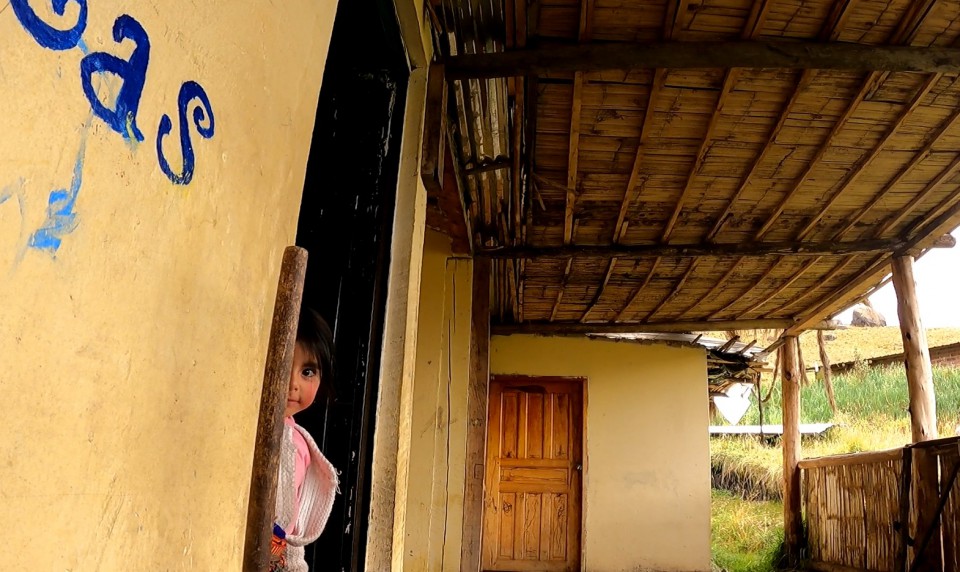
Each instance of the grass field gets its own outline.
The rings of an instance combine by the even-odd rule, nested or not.
[[[756,572],[773,569],[774,557],[782,540],[782,507],[780,503],[782,476],[782,454],[779,443],[766,444],[753,437],[713,437],[711,441],[711,461],[715,485],[724,488],[713,495],[713,553],[716,566],[729,572]],[[885,368],[861,368],[833,379],[838,411],[835,416],[830,409],[822,383],[814,380],[801,390],[801,422],[832,422],[838,425],[822,437],[803,439],[801,456],[811,457],[900,447],[910,442],[910,425],[905,374],[901,365]],[[933,367],[940,436],[952,436],[960,419],[960,368]],[[781,423],[779,383],[773,390],[764,409],[764,423]],[[754,405],[741,423],[752,424],[759,421],[758,411]],[[769,379],[762,388],[764,397],[770,389]]]

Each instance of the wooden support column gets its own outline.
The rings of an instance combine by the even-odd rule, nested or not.
[[[897,297],[898,314],[904,350],[913,443],[937,439],[937,421],[932,371],[925,331],[921,322],[913,270],[914,257],[909,254],[892,258],[892,277]],[[938,484],[938,458],[925,449],[913,449],[913,497],[916,519],[914,538],[922,538],[927,535],[930,528],[939,529],[939,522],[934,520],[939,497]],[[938,570],[942,568],[941,545],[938,530],[934,530],[932,538],[923,553],[914,555],[914,564],[918,570]]]
[[[490,314],[490,286],[491,260],[475,259],[473,268],[472,327],[470,346],[470,376],[468,388],[465,471],[465,479],[460,572],[478,572],[480,567],[483,499],[483,487],[487,416],[489,372]]]
[[[782,395],[783,429],[782,444],[784,468],[784,537],[786,556],[790,564],[796,564],[799,560],[802,537],[800,472],[798,465],[801,455],[799,423],[800,413],[800,377],[798,353],[798,339],[794,336],[787,336],[783,347],[782,372]]]
[[[897,298],[898,313],[903,343],[909,396],[913,443],[937,438],[936,410],[931,365],[925,330],[921,322],[913,272],[913,257],[909,255],[894,257],[892,265],[892,276]]]

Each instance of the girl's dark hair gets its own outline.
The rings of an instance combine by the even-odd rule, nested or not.
[[[333,398],[335,393],[334,378],[334,347],[332,331],[326,321],[315,311],[308,307],[303,307],[300,314],[297,332],[297,342],[313,355],[317,361],[320,369],[320,394],[329,399]]]

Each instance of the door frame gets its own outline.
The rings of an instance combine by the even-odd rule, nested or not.
[[[581,456],[580,499],[579,568],[582,572],[586,572],[585,564],[586,510],[587,504],[586,500],[587,478],[589,466],[589,458],[587,444],[588,378],[584,376],[542,376],[523,374],[496,374],[490,373],[488,382],[486,400],[487,417],[484,421],[483,483],[482,497],[483,501],[480,513],[477,515],[480,525],[480,538],[478,543],[480,558],[479,572],[483,572],[482,554],[484,542],[483,535],[483,525],[486,509],[486,498],[489,472],[488,457],[486,446],[489,438],[490,426],[489,420],[490,402],[493,384],[508,379],[517,381],[517,385],[557,382],[574,383],[579,384],[580,388],[581,410]],[[465,537],[462,542],[468,542]]]

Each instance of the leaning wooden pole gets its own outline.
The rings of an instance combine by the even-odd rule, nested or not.
[[[782,369],[782,411],[783,433],[782,439],[784,486],[784,539],[786,556],[790,564],[796,564],[799,560],[802,536],[800,473],[798,466],[801,454],[799,422],[800,414],[800,376],[798,354],[798,341],[796,336],[787,336],[783,348]]]
[[[909,255],[893,258],[893,282],[897,297],[897,305],[904,350],[909,397],[913,443],[937,438],[936,409],[931,364],[925,331],[921,322],[913,272],[913,257]]]
[[[285,249],[280,273],[265,367],[254,453],[245,536],[243,572],[263,572],[269,565],[272,525],[275,518],[277,485],[285,399],[289,386],[307,259],[307,250],[292,246]]]

